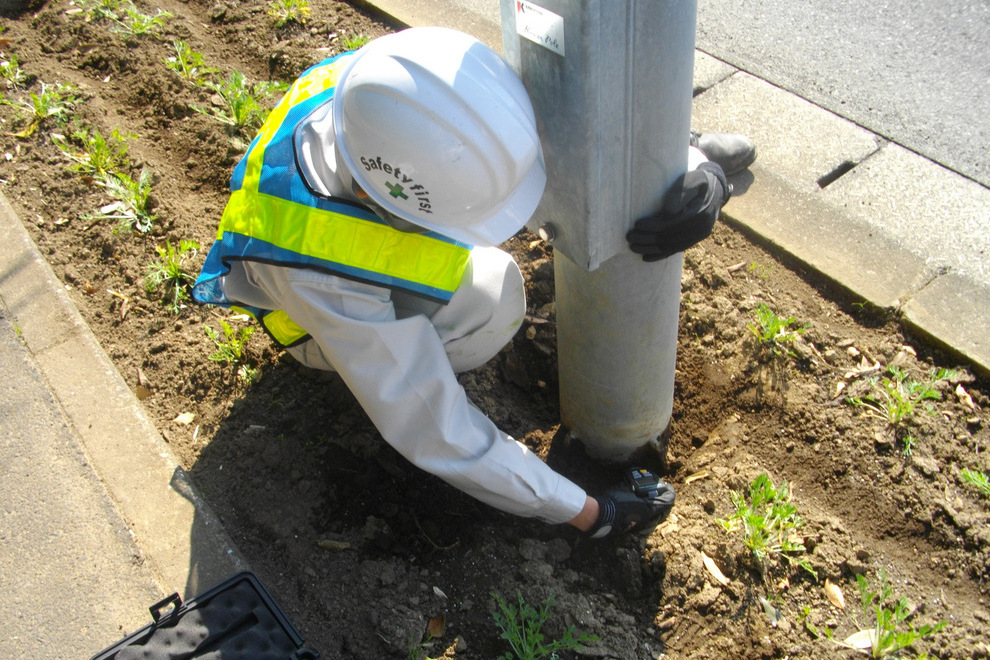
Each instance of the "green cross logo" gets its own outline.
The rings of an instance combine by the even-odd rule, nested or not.
[[[408,199],[408,195],[404,194],[402,185],[398,184],[393,184],[386,181],[386,185],[390,191],[390,195],[395,198]]]

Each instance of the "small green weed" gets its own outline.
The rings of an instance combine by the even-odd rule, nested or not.
[[[756,306],[754,323],[746,325],[757,340],[761,351],[778,356],[795,355],[787,348],[787,344],[793,343],[799,335],[805,332],[810,325],[797,327],[797,321],[793,316],[785,318],[779,316],[765,304],[761,302]]]
[[[173,17],[169,12],[157,9],[154,16],[144,14],[131,3],[121,6],[123,14],[118,13],[110,17],[114,24],[110,31],[117,32],[136,37],[157,36],[164,32],[166,21]]]
[[[889,366],[884,377],[875,377],[870,380],[871,392],[865,396],[847,398],[846,402],[864,409],[867,416],[874,417],[882,420],[895,430],[895,434],[900,433],[906,420],[916,412],[924,401],[941,400],[941,394],[935,389],[937,382],[951,378],[955,375],[951,370],[941,369],[930,369],[924,381],[917,381],[909,378],[909,372],[896,366]],[[913,436],[903,434],[904,454],[910,455],[916,440]],[[934,414],[934,409],[926,404],[925,411]]]
[[[8,89],[23,89],[27,84],[29,78],[19,66],[19,60],[15,55],[11,54],[5,59],[0,61],[0,77],[4,82],[4,86]]]
[[[22,99],[15,103],[0,98],[0,103],[15,107],[27,122],[27,126],[21,132],[13,133],[14,137],[25,139],[32,136],[40,127],[49,123],[61,125],[68,121],[74,107],[79,100],[74,94],[76,88],[72,85],[56,83],[49,85],[45,83],[41,83],[40,93],[28,92],[28,99]]]
[[[885,576],[881,571],[879,593],[872,592],[867,581],[861,574],[856,576],[861,608],[863,614],[866,619],[866,627],[860,625],[861,633],[869,642],[869,648],[864,642],[861,646],[874,658],[895,658],[918,641],[932,636],[944,629],[947,624],[943,622],[932,625],[924,625],[918,628],[906,623],[908,630],[901,630],[906,620],[912,613],[906,598],[901,598],[891,605],[890,601],[892,590]]]
[[[194,257],[201,245],[194,241],[182,239],[177,247],[167,241],[162,245],[155,246],[159,259],[148,265],[145,283],[146,292],[152,293],[164,287],[163,301],[167,308],[175,314],[179,313],[185,301],[189,300],[188,287],[195,279],[195,275],[186,269],[187,261]]]
[[[580,650],[583,644],[595,642],[598,638],[582,633],[575,635],[575,626],[570,626],[559,640],[546,642],[542,629],[549,617],[550,611],[556,596],[551,592],[543,606],[537,609],[527,604],[521,594],[517,592],[518,606],[509,603],[498,594],[491,594],[500,609],[493,614],[496,624],[502,632],[501,637],[509,642],[513,652],[500,656],[499,660],[511,660],[513,656],[519,660],[536,660],[540,658],[557,658],[559,651]]]
[[[97,128],[78,125],[68,137],[52,135],[56,145],[69,160],[73,162],[72,169],[82,174],[100,178],[127,167],[129,163],[127,156],[127,141],[137,136],[133,134],[123,134],[115,127],[108,138],[104,137]]]
[[[351,35],[343,38],[341,44],[345,52],[348,51],[358,50],[373,39],[367,35]]]
[[[120,222],[115,230],[132,229],[142,233],[149,232],[157,216],[150,212],[149,201],[153,176],[149,170],[143,168],[137,180],[125,173],[110,173],[96,180],[97,185],[102,186],[115,201],[102,207],[94,213],[83,216],[84,220],[112,219]]]
[[[267,15],[274,20],[274,27],[279,28],[293,22],[300,24],[304,24],[310,15],[310,8],[308,0],[271,0],[267,5]]]
[[[123,4],[123,0],[75,0],[75,4],[83,10],[83,18],[88,22],[97,21],[101,19],[106,19],[115,20]]]
[[[791,491],[785,479],[778,488],[774,486],[768,475],[763,473],[750,484],[748,498],[738,491],[731,491],[730,495],[735,511],[728,518],[716,520],[727,532],[732,533],[742,530],[744,544],[751,552],[762,575],[766,575],[771,563],[783,557],[789,564],[796,564],[807,571],[817,579],[817,575],[806,558],[791,556],[795,553],[803,553],[807,550],[797,532],[802,524],[796,507],[791,501]]]
[[[770,271],[772,267],[763,265],[756,262],[751,262],[748,267],[749,272],[755,275],[761,279],[768,279]]]
[[[248,383],[257,381],[260,376],[260,371],[244,362],[244,355],[245,344],[255,331],[254,327],[246,326],[236,330],[228,323],[221,319],[220,323],[223,330],[223,338],[219,332],[209,326],[204,326],[205,331],[218,349],[208,357],[211,361],[237,366],[237,374],[240,379]]]
[[[966,483],[976,487],[984,496],[990,497],[990,481],[985,473],[974,470],[964,469],[960,471],[960,478]]]
[[[164,60],[167,67],[192,84],[199,86],[207,84],[209,77],[217,71],[206,65],[203,55],[193,49],[185,42],[181,40],[175,40],[172,45],[177,54],[169,57]]]
[[[207,87],[214,91],[221,100],[221,106],[207,109],[192,105],[193,110],[212,117],[236,130],[259,129],[270,111],[260,104],[274,94],[285,89],[284,84],[265,82],[250,84],[242,72],[233,71],[226,80],[218,82],[208,82]]]

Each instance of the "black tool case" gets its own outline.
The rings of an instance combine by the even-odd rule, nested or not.
[[[90,660],[320,660],[318,652],[303,648],[303,639],[253,573],[245,570],[183,604],[177,593],[150,607],[152,623],[97,654]]]

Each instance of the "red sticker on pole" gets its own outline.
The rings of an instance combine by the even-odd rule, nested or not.
[[[525,0],[517,0],[515,4],[516,24],[516,30],[519,35],[564,57],[564,28],[563,17]]]

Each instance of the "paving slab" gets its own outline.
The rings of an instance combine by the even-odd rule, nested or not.
[[[857,221],[841,211],[824,203],[816,193],[795,190],[790,179],[780,176],[758,160],[746,174],[733,178],[743,183],[741,193],[732,198],[723,210],[723,220],[739,229],[753,241],[766,247],[773,253],[811,269],[846,292],[855,301],[869,302],[881,308],[897,308],[932,279],[923,259],[906,251],[872,231],[869,225]]]
[[[986,374],[990,360],[990,289],[956,273],[949,273],[935,279],[906,302],[902,309],[905,324],[916,333],[926,337],[932,342],[976,365]]]
[[[738,71],[694,98],[691,127],[702,132],[742,133],[754,141],[758,148],[758,159],[762,166],[788,181],[790,188],[802,193],[815,193],[821,190],[820,180],[851,164],[859,163],[879,149],[881,141],[872,133],[813,104],[742,71]]]
[[[694,79],[693,87],[695,96],[713,87],[738,71],[736,68],[701,51],[696,50],[695,55],[693,75]]]
[[[933,270],[954,272],[979,282],[990,282],[990,234],[985,229],[990,221],[990,190],[977,183],[896,144],[889,143],[823,190],[823,197],[850,214],[867,222],[906,249],[924,257]]]

